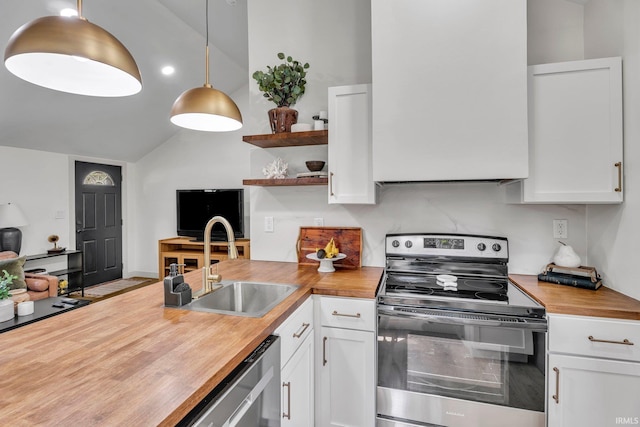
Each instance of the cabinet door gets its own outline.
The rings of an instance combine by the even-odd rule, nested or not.
[[[375,425],[375,341],[373,332],[350,330],[338,328],[322,327],[319,346],[316,356],[317,376],[319,385],[316,403],[317,425],[321,427],[334,426],[369,427]]]
[[[640,424],[640,363],[561,355],[551,353],[549,357],[548,407],[548,427],[574,426],[589,427],[612,426],[622,424]]]
[[[421,181],[523,178],[528,177],[527,116],[527,36],[526,2],[522,0],[372,0],[372,56],[373,106],[373,172],[375,181]]]
[[[329,95],[328,107],[329,119],[329,142],[328,147],[329,193],[328,200],[330,204],[336,203],[347,204],[372,204],[376,202],[375,185],[373,179],[372,170],[371,119],[371,84],[366,84],[348,86],[330,87],[328,91]]]
[[[623,201],[622,184],[623,139],[622,128],[622,71],[621,57],[529,66],[529,111],[530,177],[523,182],[523,202],[594,203],[618,203]]]
[[[282,370],[282,397],[281,401],[282,409],[282,427],[313,427],[314,423],[314,357],[313,334],[309,334],[295,353]]]

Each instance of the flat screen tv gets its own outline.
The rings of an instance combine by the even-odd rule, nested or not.
[[[200,241],[204,240],[204,229],[208,221],[215,216],[221,216],[228,220],[234,231],[235,238],[244,238],[244,189],[200,189],[198,190],[176,190],[177,212],[177,234],[181,236],[190,237]],[[211,234],[212,240],[227,241],[227,236],[223,224],[218,223],[213,226]]]

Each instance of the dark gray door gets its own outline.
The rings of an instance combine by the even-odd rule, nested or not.
[[[122,277],[122,222],[121,199],[121,167],[76,161],[75,168],[76,249],[83,251],[84,259],[84,285],[88,286],[117,279]]]

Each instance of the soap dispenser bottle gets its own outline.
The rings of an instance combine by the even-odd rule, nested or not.
[[[169,274],[164,280],[164,286],[165,306],[181,306],[190,303],[192,299],[192,291],[189,285],[184,282],[184,277],[180,268],[184,266],[184,264],[171,263]]]

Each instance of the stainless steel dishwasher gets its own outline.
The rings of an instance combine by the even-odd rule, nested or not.
[[[177,426],[235,427],[271,427],[280,426],[280,344],[279,337],[271,335],[264,341],[217,387],[180,422]]]

